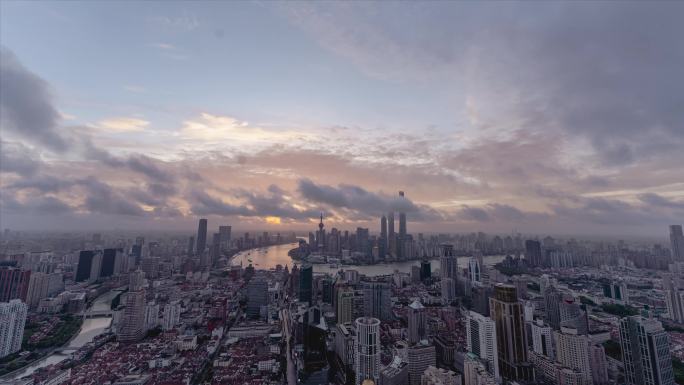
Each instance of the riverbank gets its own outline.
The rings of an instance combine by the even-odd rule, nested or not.
[[[238,253],[230,260],[230,265],[241,265],[245,267],[251,264],[257,269],[270,269],[275,268],[279,265],[283,267],[288,265],[290,269],[295,265],[301,265],[302,261],[292,258],[290,251],[297,246],[297,243],[287,243],[289,244],[276,245]],[[404,273],[410,273],[413,266],[419,266],[422,260],[412,260],[410,261],[393,262],[387,261],[377,264],[370,265],[356,264],[341,264],[331,267],[329,263],[317,264],[312,264],[314,273],[329,274],[334,275],[341,269],[345,270],[350,269],[357,270],[368,276],[373,276],[388,275],[398,271]],[[506,258],[502,255],[483,256],[485,265],[490,266],[500,262]],[[460,255],[457,259],[459,268],[467,268],[469,257]],[[434,258],[429,260],[434,271],[440,268],[440,263],[439,258]]]
[[[111,318],[97,318],[84,320],[76,314],[74,318],[80,321],[80,328],[68,338],[69,339],[60,345],[48,348],[40,353],[40,356],[33,357],[12,370],[0,375],[0,380],[15,379],[23,377],[32,373],[39,368],[60,362],[68,358],[68,355],[60,353],[63,349],[78,348],[84,345],[98,335],[102,333],[111,324]],[[119,288],[105,292],[94,299],[88,309],[100,310],[96,308],[106,306],[108,309],[114,296],[120,293]]]

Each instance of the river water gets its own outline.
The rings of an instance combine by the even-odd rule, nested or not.
[[[296,242],[290,244],[276,245],[262,248],[243,251],[234,256],[231,260],[231,265],[241,265],[246,268],[250,263],[257,269],[267,269],[274,268],[279,264],[283,266],[287,266],[291,269],[294,264],[302,264],[298,261],[294,261],[288,256],[288,251],[298,246]],[[411,267],[420,265],[420,260],[412,260],[414,261],[395,262],[372,265],[338,265],[338,267],[332,267],[328,264],[313,264],[313,271],[317,273],[322,273],[335,274],[339,269],[352,270],[356,270],[367,276],[374,276],[391,274],[396,270],[406,273],[410,273]],[[501,261],[506,257],[502,256],[486,256],[483,260],[485,265],[491,266]],[[468,257],[458,257],[458,262],[459,268],[466,268],[468,263]],[[440,262],[438,258],[430,260],[432,272],[439,268]]]
[[[69,348],[79,348],[87,343],[92,341],[94,337],[104,332],[111,325],[111,317],[102,317],[98,318],[93,318],[85,319],[78,335],[73,338],[66,347]],[[20,371],[12,374],[12,378],[17,379],[31,374],[38,369],[50,365],[58,363],[70,357],[66,354],[56,351],[48,356],[24,368]],[[111,301],[121,292],[117,291],[111,291],[102,295],[95,300],[89,309],[96,311],[109,310],[111,305]]]

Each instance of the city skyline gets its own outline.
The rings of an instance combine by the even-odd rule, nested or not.
[[[439,3],[415,4],[385,3],[80,3],[2,2],[2,142],[0,168],[0,227],[20,230],[152,229],[162,231],[190,231],[199,217],[255,229],[303,231],[311,227],[322,210],[331,226],[376,228],[377,218],[389,211],[406,212],[411,232],[471,232],[662,236],[662,228],[684,218],[684,185],[681,181],[684,139],[681,123],[683,47],[677,42],[684,30],[676,16],[684,10],[682,3],[576,3],[533,4]],[[406,190],[405,201],[395,194]]]

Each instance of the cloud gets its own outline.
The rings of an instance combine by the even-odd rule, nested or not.
[[[196,190],[191,192],[190,197],[192,204],[191,209],[193,214],[201,216],[206,215],[210,215],[231,216],[235,215],[244,216],[249,216],[253,215],[252,211],[248,208],[244,206],[240,206],[229,204],[218,198],[215,198],[202,191]]]
[[[170,173],[164,170],[156,164],[160,161],[156,161],[151,158],[144,155],[136,155],[128,158],[125,162],[131,170],[141,173],[154,180],[160,182],[168,183],[173,182],[174,178]]]
[[[472,207],[465,205],[461,209],[458,213],[458,217],[464,220],[470,221],[485,222],[489,221],[491,219],[487,211],[482,208],[476,207]]]
[[[226,145],[236,146],[253,145],[267,145],[291,142],[305,136],[305,134],[285,129],[267,130],[263,128],[251,126],[248,122],[242,121],[230,116],[215,115],[207,113],[203,113],[194,119],[185,121],[180,133],[181,138],[186,140],[197,141],[205,145],[220,144],[224,149]]]
[[[308,179],[304,178],[299,180],[297,189],[301,196],[313,204],[322,204],[333,209],[347,209],[352,211],[357,215],[361,214],[365,216],[379,216],[389,212],[404,212],[408,214],[413,214],[413,219],[418,220],[437,219],[441,216],[437,211],[426,205],[417,205],[409,199],[396,196],[391,196],[381,193],[370,192],[359,186],[345,184],[341,184],[337,187],[318,184]]]
[[[139,205],[122,195],[109,185],[99,181],[93,177],[90,177],[78,182],[86,191],[86,196],[84,202],[84,207],[92,213],[97,213],[113,215],[136,216],[143,216],[147,214]]]
[[[0,200],[2,211],[10,213],[19,213],[23,214],[32,213],[44,215],[58,215],[72,212],[74,208],[57,198],[50,196],[30,196],[26,197],[21,201],[19,201],[7,194],[2,194]]]
[[[0,141],[0,172],[10,173],[14,173],[21,176],[32,176],[40,169],[42,162],[37,159],[37,155],[31,149],[19,142],[10,142]]]
[[[646,204],[654,206],[675,209],[684,210],[684,201],[676,201],[668,199],[658,194],[652,193],[646,193],[644,194],[640,194],[638,197],[639,200]]]
[[[134,132],[143,131],[148,125],[149,127],[150,122],[142,119],[125,117],[119,117],[115,118],[111,118],[103,120],[97,122],[96,127],[107,131],[116,132]]]
[[[58,131],[58,125],[60,118],[60,114],[53,104],[53,98],[46,82],[23,66],[12,52],[4,47],[0,47],[0,79],[2,79],[2,86],[0,90],[0,111],[1,119],[0,123],[3,129],[10,131],[26,140],[42,145],[51,150],[61,152],[65,151],[68,147],[67,143]]]

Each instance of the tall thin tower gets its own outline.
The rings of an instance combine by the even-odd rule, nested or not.
[[[207,219],[203,218],[199,220],[198,231],[197,231],[196,254],[201,256],[205,251],[207,239]]]
[[[394,220],[394,212],[389,212],[387,217],[388,223],[388,251],[390,255],[395,259],[397,255],[396,244],[397,239],[395,231]]]
[[[399,216],[399,230],[398,245],[397,249],[398,249],[399,258],[403,260],[407,259],[405,247],[405,243],[407,238],[406,215],[404,211],[400,211]],[[404,192],[399,190],[400,199],[404,200]]]

